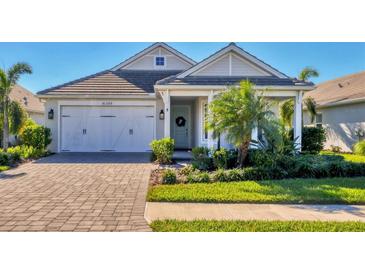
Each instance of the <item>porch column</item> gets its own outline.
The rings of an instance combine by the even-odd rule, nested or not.
[[[208,137],[207,144],[208,148],[215,148],[215,143],[213,138],[213,134],[212,130],[208,130]],[[208,96],[208,113],[209,111],[209,106],[212,101],[213,101],[214,97],[214,93],[215,92],[211,91]]]
[[[164,137],[170,137],[170,97],[169,90],[168,90],[161,92],[164,104],[164,115],[165,113],[164,122]]]
[[[294,115],[293,128],[294,126],[294,139],[298,138],[297,139],[295,142],[297,143],[297,147],[301,152],[302,136],[302,99],[303,95],[302,91],[299,91],[296,96],[295,98]]]

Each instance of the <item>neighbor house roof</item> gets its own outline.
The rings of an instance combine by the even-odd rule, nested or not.
[[[28,112],[34,112],[43,113],[44,111],[44,105],[40,100],[40,99],[36,97],[33,93],[23,87],[19,85],[15,85],[11,92],[10,92],[9,96],[12,101],[16,101]]]
[[[352,103],[361,100],[365,100],[365,71],[349,75],[325,82],[317,85],[315,89],[307,93],[306,93],[305,97],[312,97],[316,102],[318,106],[324,106],[336,104],[343,104]]]
[[[139,94],[154,93],[154,85],[157,81],[180,72],[182,71],[168,70],[161,71],[147,70],[118,70],[116,71],[106,70],[74,81],[38,92],[40,95],[56,93],[88,93],[95,94],[99,93],[134,94]]]
[[[310,86],[314,84],[305,82],[290,78],[283,78],[263,76],[261,77],[250,77],[228,76],[187,76],[184,78],[179,79],[174,75],[161,80],[156,83],[158,85],[198,85],[227,86],[239,84],[238,83],[243,80],[248,80],[254,84],[258,86]]]

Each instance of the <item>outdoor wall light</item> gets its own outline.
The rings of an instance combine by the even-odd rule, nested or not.
[[[53,120],[54,118],[54,110],[52,109],[50,109],[48,113],[48,119]]]
[[[162,109],[159,114],[159,118],[160,120],[164,120],[165,116],[164,112]]]

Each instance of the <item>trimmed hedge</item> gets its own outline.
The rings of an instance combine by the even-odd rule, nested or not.
[[[169,138],[162,138],[164,139],[157,140],[153,140],[150,144],[150,145],[152,149],[153,156],[153,160],[156,160],[158,163],[163,164],[169,164],[172,162],[172,158],[175,144],[173,139]]]
[[[314,154],[319,154],[320,151],[323,150],[325,141],[326,141],[326,133],[324,128],[314,127],[303,127],[302,130],[302,151],[307,153]],[[293,128],[289,133],[290,138],[293,138],[294,134]]]

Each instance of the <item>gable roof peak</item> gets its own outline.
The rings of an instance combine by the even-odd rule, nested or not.
[[[161,47],[170,52],[174,54],[186,62],[191,65],[195,65],[197,61],[195,61],[186,55],[177,50],[170,46],[166,43],[162,42],[155,42],[143,50],[128,58],[116,66],[111,69],[113,71],[120,69],[135,61],[136,60],[149,52],[150,52],[159,47]]]

